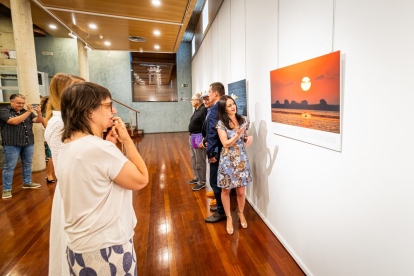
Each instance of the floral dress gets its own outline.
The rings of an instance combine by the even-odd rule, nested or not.
[[[231,147],[227,148],[222,148],[220,156],[218,176],[217,185],[221,188],[230,189],[237,188],[250,185],[252,182],[249,160],[247,154],[244,140],[246,133],[245,135],[245,131],[238,140]],[[230,139],[238,134],[236,130],[226,128],[223,122],[219,120],[217,124],[216,128],[225,130],[227,133],[227,138]],[[244,117],[246,125],[246,131],[249,128],[250,122]]]

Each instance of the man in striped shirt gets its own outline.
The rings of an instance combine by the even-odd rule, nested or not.
[[[0,122],[2,142],[5,163],[2,176],[3,184],[3,190],[2,199],[11,198],[12,181],[19,154],[21,158],[22,168],[23,188],[39,188],[40,184],[35,183],[31,180],[32,164],[32,160],[34,149],[34,137],[32,129],[33,123],[42,123],[43,119],[39,105],[32,107],[31,103],[27,104],[27,110],[24,109],[25,103],[25,96],[18,94],[14,94],[10,96],[10,106],[4,109],[0,110]],[[37,112],[37,117],[32,112],[33,110]]]

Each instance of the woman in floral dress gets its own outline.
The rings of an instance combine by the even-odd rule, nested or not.
[[[245,187],[251,184],[252,180],[249,161],[246,151],[246,146],[250,145],[253,138],[248,136],[248,130],[250,122],[244,117],[237,113],[237,107],[232,97],[225,95],[220,98],[218,105],[218,114],[219,120],[216,126],[220,139],[223,145],[220,155],[218,178],[218,186],[222,188],[221,197],[227,218],[227,224],[226,229],[229,234],[233,234],[234,230],[230,208],[230,193],[231,189],[236,189],[237,194],[238,214],[242,227],[247,229],[247,223],[243,213],[245,204]]]

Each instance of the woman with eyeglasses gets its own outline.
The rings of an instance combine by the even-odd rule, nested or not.
[[[132,203],[132,190],[138,190],[144,188],[148,182],[148,172],[145,164],[129,135],[125,125],[120,118],[114,116],[117,111],[112,105],[110,92],[102,86],[87,82],[72,85],[65,89],[61,99],[63,127],[62,139],[63,145],[60,151],[61,157],[58,162],[57,172],[65,213],[65,232],[68,240],[67,257],[70,273],[76,275],[137,275],[136,258],[133,242],[134,228],[137,222]],[[115,146],[118,141],[124,144],[126,156]],[[110,127],[106,140],[101,139],[103,134]]]

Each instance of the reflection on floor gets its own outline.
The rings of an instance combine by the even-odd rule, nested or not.
[[[236,208],[237,204],[234,197],[232,203],[235,231],[234,235],[227,235],[225,228],[225,221],[213,224],[206,224],[203,219],[212,214],[209,210],[209,200],[205,195],[205,189],[193,193],[192,186],[186,183],[193,177],[188,143],[188,133],[169,133],[165,134],[147,134],[143,139],[137,139],[136,143],[148,166],[150,175],[150,182],[145,189],[135,192],[133,202],[138,221],[135,231],[134,242],[138,258],[138,275],[304,275],[302,271],[252,208],[246,203],[245,214],[250,227],[243,230],[237,220]],[[48,246],[51,208],[55,185],[46,184],[45,171],[33,173],[33,181],[43,184],[40,190],[22,190],[21,167],[17,167],[13,182],[13,196],[11,200],[0,200],[0,275],[47,275],[48,267]]]

